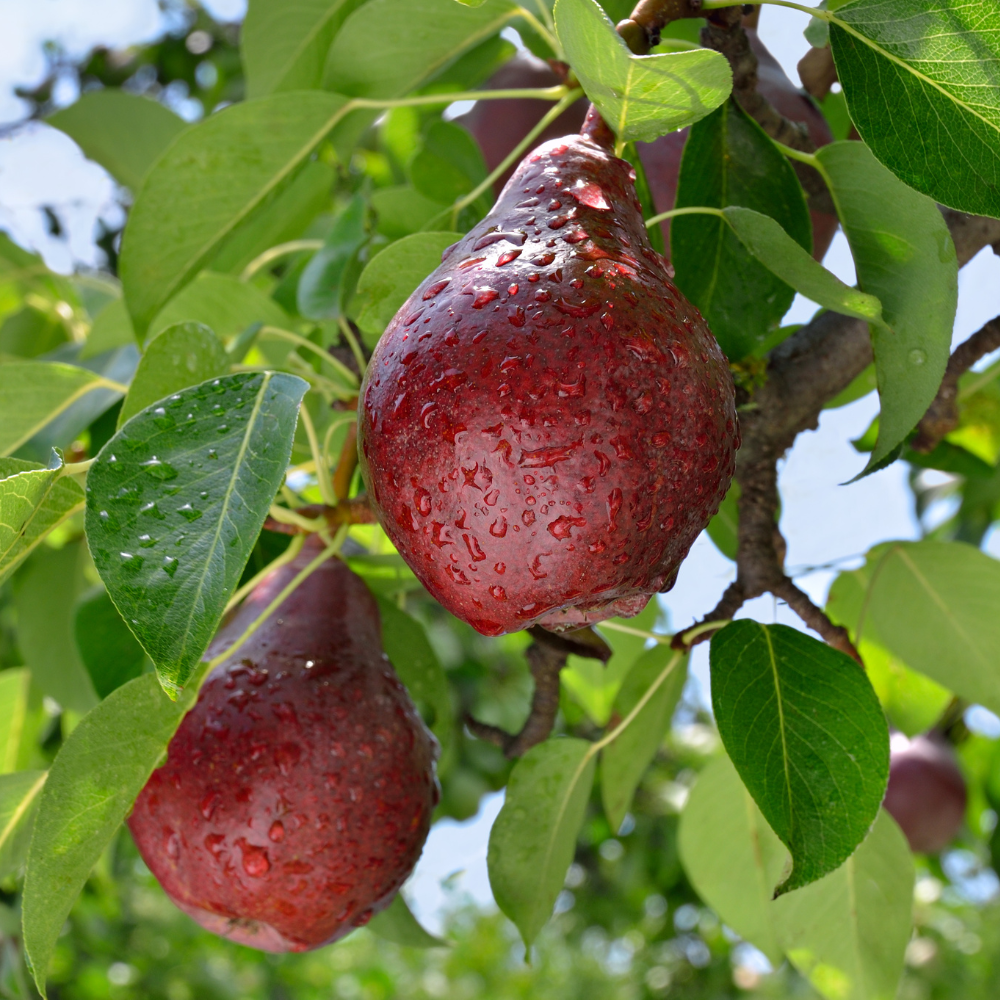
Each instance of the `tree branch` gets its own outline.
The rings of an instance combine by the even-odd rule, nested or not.
[[[735,6],[708,11],[708,24],[701,30],[701,42],[704,47],[718,51],[728,59],[733,72],[733,95],[746,113],[757,122],[770,137],[787,146],[808,153],[813,153],[816,149],[805,124],[791,121],[776,110],[769,100],[758,91],[758,60],[751,47],[743,23],[742,7]],[[808,197],[810,209],[828,214],[836,214],[831,194],[817,171],[806,164],[794,162],[793,166]]]
[[[686,18],[702,16],[702,0],[639,0],[628,19],[619,22],[616,29],[633,53],[643,55],[660,42],[660,31],[671,21]]]
[[[847,636],[797,588],[784,571],[784,545],[776,523],[778,500],[776,463],[803,430],[816,428],[824,404],[844,390],[873,360],[868,326],[864,322],[826,311],[769,352],[766,381],[740,409],[742,445],[737,455],[736,481],[740,487],[737,568],[737,580],[727,588],[718,606],[701,621],[729,620],[746,601],[769,592],[786,601],[804,621],[832,645],[856,657],[856,653]],[[984,246],[1000,242],[1000,221],[943,210],[956,246],[960,265],[964,265]],[[707,631],[696,637],[693,644],[711,636]],[[673,640],[683,649],[683,632]],[[984,335],[977,347],[969,347],[970,355],[987,340]]]
[[[571,654],[596,658],[606,663],[612,651],[602,637],[590,627],[562,633],[553,633],[539,626],[533,626],[528,630],[534,641],[525,653],[534,681],[534,692],[529,716],[518,734],[511,734],[498,727],[477,721],[467,713],[464,722],[475,737],[494,743],[501,748],[508,759],[519,757],[550,736],[558,711],[560,691],[559,674]]]
[[[927,453],[933,450],[943,437],[959,425],[958,397],[958,379],[969,370],[976,361],[1000,347],[1000,315],[990,321],[958,347],[950,357],[942,383],[935,398],[918,425],[918,433],[911,446],[915,451]]]

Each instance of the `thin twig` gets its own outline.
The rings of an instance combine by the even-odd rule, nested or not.
[[[331,527],[337,528],[354,524],[374,524],[377,520],[365,494],[359,494],[353,498],[342,500],[334,506],[319,504],[303,506],[293,511],[286,508],[272,507],[271,516],[265,520],[264,528],[276,533],[292,535],[316,533]]]
[[[733,6],[709,11],[708,22],[701,32],[702,46],[719,52],[727,58],[733,71],[733,95],[746,113],[757,122],[769,136],[784,145],[806,153],[814,153],[816,148],[805,125],[791,120],[782,115],[758,89],[758,59],[752,49],[742,22],[742,6]],[[815,170],[796,162],[793,166],[808,196],[811,209],[829,214],[835,214],[835,209],[830,192],[823,180]]]
[[[959,346],[951,355],[938,393],[918,425],[918,433],[910,446],[916,451],[924,453],[931,452],[944,437],[959,425],[958,396],[958,381],[978,360],[1000,347],[1000,315],[991,320]]]

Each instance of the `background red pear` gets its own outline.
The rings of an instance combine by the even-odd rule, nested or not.
[[[364,583],[334,556],[314,571],[243,646],[213,671],[170,744],[166,763],[153,773],[127,822],[144,859],[174,903],[208,929],[237,942],[268,951],[303,951],[337,940],[387,906],[418,860],[438,797],[434,768],[437,747],[382,651],[377,605]],[[294,560],[265,578],[221,631],[209,651],[217,655],[233,643],[304,566],[323,549],[315,535]]]

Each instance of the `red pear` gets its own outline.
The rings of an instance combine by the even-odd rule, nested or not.
[[[808,96],[794,85],[760,39],[755,28],[745,27],[750,45],[758,60],[758,90],[783,115],[791,121],[805,123],[813,143],[818,147],[833,142],[833,135],[822,113]],[[688,129],[657,138],[654,142],[637,144],[657,212],[664,212],[674,208],[681,159]],[[813,256],[818,260],[823,260],[838,226],[837,216],[811,210],[813,233]],[[669,220],[662,223],[665,245],[669,248]]]
[[[337,558],[330,558],[308,577],[234,654],[215,669],[169,745],[166,763],[152,774],[127,821],[141,855],[174,903],[206,928],[234,941],[267,951],[303,951],[337,940],[387,906],[418,860],[438,795],[434,769],[437,747],[382,651],[378,608],[364,583]],[[318,539],[309,541],[295,560],[267,576],[217,636],[209,653],[215,655],[231,645],[321,548]]]
[[[890,745],[890,774],[884,805],[903,830],[913,851],[924,853],[936,853],[948,845],[958,833],[964,820],[967,801],[966,784],[951,747],[942,738],[931,735],[922,735],[910,740],[900,733],[893,733]]]
[[[424,585],[446,608],[484,634],[500,634],[539,623],[551,628],[572,627],[641,610],[651,594],[670,587],[691,544],[718,508],[731,480],[738,438],[732,381],[724,358],[700,314],[672,284],[667,263],[650,248],[628,163],[613,156],[609,131],[593,113],[582,133],[546,143],[523,161],[488,217],[451,248],[391,321],[373,355],[361,393],[359,429],[363,475],[386,532]]]

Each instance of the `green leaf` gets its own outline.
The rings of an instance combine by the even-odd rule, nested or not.
[[[290,182],[319,143],[343,116],[344,97],[316,92],[292,92],[237,104],[221,110],[183,132],[151,170],[132,208],[123,238],[120,268],[127,303],[138,335],[142,338],[155,314],[210,261],[233,231],[260,210]]]
[[[927,731],[940,719],[953,697],[948,689],[905,665],[902,661],[874,642],[861,641],[857,647],[865,664],[869,679],[893,727],[912,737]]]
[[[350,15],[334,40],[327,58],[323,82],[324,87],[350,97],[393,98],[407,93],[445,69],[464,52],[500,31],[516,14],[517,6],[508,0],[487,0],[477,8],[465,7],[450,0],[371,0]]]
[[[958,542],[896,542],[870,555],[867,569],[870,576],[866,605],[867,614],[857,627],[863,637],[873,628],[878,642],[907,665],[963,697],[1000,713],[1000,665],[996,652],[1000,645],[1000,563],[970,545]]]
[[[281,0],[255,0],[249,6],[241,30],[240,45],[247,83],[247,97],[253,99],[278,91],[311,90],[320,86],[324,64],[332,41],[345,18],[365,0],[301,0],[293,5]]]
[[[337,184],[337,172],[331,164],[314,159],[308,161],[295,178],[261,209],[254,212],[248,220],[238,226],[208,261],[211,271],[234,274],[239,274],[251,261],[268,248],[303,236],[316,217],[329,208],[332,192]]]
[[[58,313],[28,305],[6,318],[0,326],[0,353],[22,358],[34,358],[51,352],[68,341],[66,325]]]
[[[90,371],[71,365],[53,362],[29,361],[9,361],[0,365],[0,455],[7,455],[16,450],[43,428],[68,410],[71,405],[94,390],[112,387],[111,383]]]
[[[717,512],[706,527],[707,533],[720,552],[732,561],[736,559],[738,544],[738,500],[740,493],[738,484],[734,481],[722,502]]]
[[[995,4],[969,4],[961,0],[857,0],[839,11],[829,29],[833,54],[852,118],[864,140],[881,162],[910,186],[944,204],[969,213],[1000,217],[1000,87],[996,70],[1000,55],[1000,11]]]
[[[276,302],[254,285],[239,280],[233,276],[207,271],[201,273],[162,309],[150,324],[149,333],[153,336],[170,327],[183,322],[195,322],[210,327],[225,343],[256,322],[288,328],[291,324],[286,313]]]
[[[438,121],[431,124],[425,135],[422,147],[409,163],[408,170],[412,182],[417,191],[430,199],[443,205],[449,205],[472,190],[487,177],[486,165],[476,140],[465,128],[452,122]],[[483,195],[489,199],[490,192]]]
[[[400,945],[419,948],[448,947],[448,942],[429,933],[417,920],[410,910],[401,894],[397,893],[387,908],[378,913],[367,925],[368,929],[379,937]]]
[[[448,680],[421,624],[403,611],[394,602],[378,597],[381,620],[383,650],[440,744],[442,749],[442,759],[446,760],[454,738],[455,714]]]
[[[781,962],[782,952],[774,922],[773,892],[790,862],[788,852],[767,823],[740,779],[730,759],[723,755],[710,762],[700,774],[681,815],[678,833],[678,848],[685,872],[702,900],[714,909],[725,923],[764,953],[776,968]]]
[[[573,737],[548,740],[530,749],[517,763],[510,775],[504,804],[491,830],[487,859],[490,882],[498,907],[516,924],[528,948],[549,918],[575,852],[576,841],[592,786],[596,762],[593,744]]]
[[[30,671],[23,667],[0,671],[0,774],[6,774],[17,769],[28,708],[30,681]]]
[[[554,11],[557,34],[569,61],[588,97],[597,107],[620,141],[636,140],[651,141],[666,133],[694,124],[724,103],[732,90],[732,74],[727,60],[719,53],[706,49],[641,56],[633,55],[615,30],[613,24],[595,0],[557,0]]]
[[[671,259],[676,271],[676,284],[705,317],[725,355],[736,361],[761,348],[794,299],[794,290],[759,261],[755,259],[723,218],[702,214],[678,216],[671,223]],[[761,129],[732,99],[691,129],[681,161],[676,201],[677,207],[703,206],[724,209],[734,205],[751,209],[773,218],[807,252],[811,247],[811,223],[802,190],[792,168]]]
[[[0,232],[0,277],[5,281],[26,280],[49,273],[41,257],[26,250],[17,244],[5,233]]]
[[[605,726],[610,719],[616,698],[625,678],[636,662],[644,654],[647,638],[643,633],[655,629],[660,621],[660,609],[657,600],[650,600],[642,612],[635,617],[612,619],[598,624],[597,629],[613,650],[612,655],[606,664],[595,658],[571,655],[560,675],[561,685],[583,709],[596,725]]]
[[[118,427],[141,410],[175,392],[223,374],[228,370],[229,359],[220,341],[210,328],[198,322],[183,322],[165,328],[147,345],[119,414]]]
[[[370,554],[351,556],[346,559],[351,570],[363,578],[371,591],[379,597],[397,599],[399,595],[422,590],[422,585],[398,553],[377,555]]]
[[[244,373],[216,379],[180,392],[132,417],[104,447],[88,473],[86,530],[94,562],[116,607],[154,662],[162,685],[174,697],[182,689],[216,630],[287,468],[299,404],[308,385],[297,377],[279,373]]]
[[[874,363],[866,367],[844,390],[825,404],[824,409],[840,408],[877,390],[877,378]]]
[[[17,874],[26,859],[32,826],[37,807],[39,794],[47,779],[47,771],[20,771],[15,773],[0,775],[0,880]]]
[[[440,264],[442,251],[462,237],[454,232],[421,232],[401,239],[385,248],[370,261],[361,274],[352,304],[356,320],[363,333],[367,335],[366,342],[372,347],[391,319],[422,280]]]
[[[97,587],[82,596],[77,604],[74,615],[74,633],[78,650],[99,698],[104,699],[114,690],[143,672],[145,652],[123,620],[103,587]]]
[[[853,127],[847,105],[846,99],[842,90],[836,92],[830,91],[823,100],[818,102],[821,110],[826,119],[835,140],[847,140]]]
[[[627,717],[654,685],[659,684],[625,730],[601,751],[601,789],[603,806],[612,832],[619,829],[631,804],[636,787],[664,739],[687,677],[686,662],[665,643],[660,643],[641,655],[626,676],[614,704],[615,715],[621,719]]]
[[[12,458],[0,458],[0,583],[7,579],[53,528],[83,507],[84,491],[72,478],[60,476],[63,461],[53,452],[53,461],[47,469],[34,463]]]
[[[713,636],[710,657],[713,708],[722,741],[740,776],[776,834],[792,852],[793,872],[776,890],[779,895],[815,881],[842,864],[862,841],[876,816],[886,788],[888,772],[888,730],[879,703],[863,670],[850,657],[790,627],[738,620]]]
[[[723,209],[725,218],[747,250],[766,267],[795,290],[825,308],[882,326],[881,304],[877,298],[847,285],[820,264],[784,231],[773,218],[747,208],[733,206]]]
[[[873,328],[872,335],[881,406],[879,438],[865,471],[872,471],[900,444],[918,422],[937,393],[948,360],[957,302],[957,257],[949,231],[935,203],[907,187],[878,162],[862,142],[835,142],[818,150],[816,156],[829,181],[837,210],[855,260],[859,288],[879,298],[887,328]]]
[[[335,319],[343,315],[343,305],[346,300],[344,282],[351,260],[367,239],[365,224],[367,211],[365,200],[357,194],[337,217],[321,249],[315,253],[305,268],[298,283],[297,302],[299,314],[312,319]]]
[[[75,103],[48,116],[46,123],[61,130],[74,140],[88,158],[100,164],[119,182],[137,193],[152,165],[187,126],[186,122],[158,101],[117,89],[105,88],[83,94]]]
[[[99,355],[106,351],[125,346],[135,342],[135,335],[124,299],[118,298],[111,301],[97,314],[79,356],[81,360]]]
[[[378,189],[372,193],[371,204],[377,215],[376,227],[378,232],[394,240],[418,232],[426,224],[441,213],[445,206],[431,200],[409,185],[401,185]]]
[[[167,745],[195,696],[194,691],[177,703],[170,700],[160,688],[153,674],[141,676],[117,689],[82,720],[62,746],[52,766],[40,800],[29,851],[22,903],[23,941],[36,983],[44,997],[46,974],[63,924],[97,860],[127,815],[135,799],[165,755]]]
[[[57,550],[41,545],[17,576],[14,601],[18,618],[18,643],[27,666],[31,669],[33,681],[42,692],[52,698],[62,707],[81,714],[88,712],[98,701],[91,681],[78,653],[73,633],[73,611],[77,599],[87,586],[84,574],[87,556],[86,546],[81,541],[74,541]]]
[[[826,605],[826,612],[834,622],[847,627],[865,665],[868,676],[892,726],[910,737],[926,731],[940,718],[951,699],[951,692],[928,677],[913,670],[883,646],[868,612],[868,592],[874,567],[878,565],[878,559],[874,552],[870,554],[866,564],[855,570],[841,572],[831,585]],[[878,546],[878,552],[885,552],[885,546]]]
[[[814,884],[781,897],[772,905],[781,943],[792,964],[803,973],[817,991],[829,1000],[894,1000],[902,973],[905,950],[912,933],[914,865],[905,837],[890,816],[882,809],[868,837],[840,868]]]

